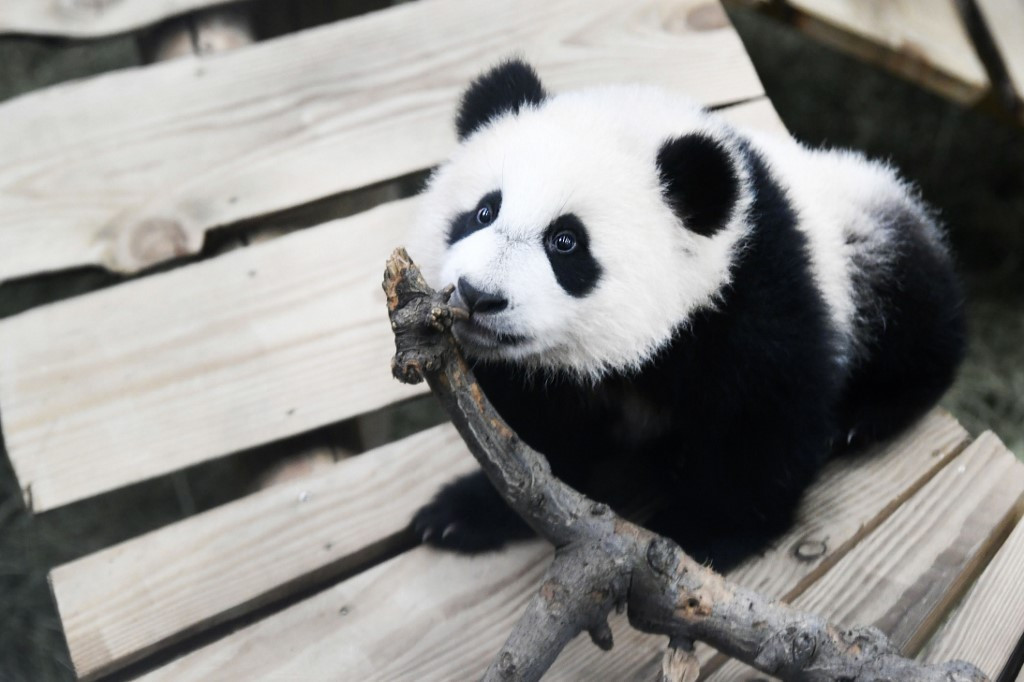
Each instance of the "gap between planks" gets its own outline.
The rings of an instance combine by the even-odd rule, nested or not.
[[[394,544],[406,528],[414,511],[427,502],[444,482],[477,466],[453,427],[446,424],[336,464],[328,472],[265,490],[54,569],[50,577],[76,674],[87,679],[115,670],[186,635],[245,612],[311,582],[370,562]]]
[[[763,89],[736,33],[717,4],[709,5],[719,21],[693,21],[694,13],[707,14],[708,0],[491,0],[419,0],[206,58],[189,57],[48,88],[0,104],[0,146],[6,154],[0,177],[0,280],[81,265],[98,265],[124,273],[199,251],[206,231],[427,168],[440,162],[454,147],[453,112],[462,89],[476,75],[502,57],[519,53],[534,62],[547,86],[554,91],[607,82],[648,82],[686,93],[707,106],[763,96]],[[666,62],[686,66],[666,70]],[[468,41],[466,26],[475,27]]]
[[[31,492],[32,509],[42,511],[216,457],[320,427],[424,392],[426,388],[401,385],[389,375],[393,341],[380,284],[383,265],[392,248],[402,243],[414,219],[416,199],[389,203],[349,218],[293,233],[249,248],[0,320],[0,413],[9,456],[23,489]],[[729,119],[764,130],[785,131],[774,110],[765,98],[723,111]]]
[[[953,0],[932,0],[925,10],[917,0],[786,0],[781,4],[791,7],[796,25],[818,39],[893,71],[914,82],[937,91],[954,100],[966,104],[974,103],[985,95],[990,86],[984,67],[976,53]]]
[[[485,666],[502,641],[545,568],[549,550],[538,543],[468,559],[423,548],[413,550],[303,602],[199,650],[153,673],[155,678],[182,680],[215,677],[245,677],[250,674],[285,677],[347,676],[358,679],[373,676],[391,678],[418,673],[422,679],[466,675]],[[874,456],[834,462],[805,500],[798,527],[781,539],[765,559],[753,562],[735,577],[752,588],[771,594],[783,594],[867,525],[878,525],[874,517],[891,512],[892,503],[936,473],[963,445],[967,433],[947,414],[935,411],[908,433]],[[618,643],[611,655],[598,654],[589,641],[573,642],[556,664],[551,675],[584,678],[596,674],[631,671],[659,658],[664,639],[628,630],[623,617],[613,620]],[[796,550],[810,543],[820,547],[820,555],[797,554]],[[393,647],[395,641],[409,642],[409,650]]]
[[[927,645],[921,657],[925,661],[935,662],[956,659],[969,659],[993,680],[997,679],[1024,636],[1024,524],[1019,519],[1021,508],[1018,504],[1018,521],[1015,528],[990,562],[978,580],[970,589],[952,615]]]
[[[0,14],[0,35],[7,33],[76,38],[93,38],[131,31],[169,18],[201,9],[227,4],[232,0],[101,0],[4,0],[3,10]]]
[[[981,569],[1015,523],[1024,483],[1024,465],[990,432],[986,432],[871,533],[819,580],[792,602],[795,607],[825,616],[841,625],[870,624],[880,628],[896,646],[912,656]],[[765,679],[765,675],[736,661],[730,661],[707,678],[709,682]]]

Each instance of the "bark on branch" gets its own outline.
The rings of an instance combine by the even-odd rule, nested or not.
[[[987,680],[983,672],[963,661],[929,665],[902,657],[881,631],[873,627],[842,628],[738,586],[690,558],[673,542],[621,518],[605,505],[592,501],[554,477],[544,457],[524,444],[492,408],[459,352],[450,331],[453,320],[466,313],[447,304],[452,290],[432,291],[403,248],[395,250],[388,262],[383,282],[396,343],[393,373],[402,382],[417,383],[425,379],[442,403],[470,449],[502,497],[542,536],[556,547],[555,557],[534,597],[486,673],[484,680],[538,680],[572,638],[585,630],[600,649],[613,647],[607,619],[613,609],[627,609],[630,625],[646,632],[670,636],[662,673],[678,679],[694,679],[698,668],[691,644],[697,639],[766,673],[787,680],[906,680],[961,682]]]

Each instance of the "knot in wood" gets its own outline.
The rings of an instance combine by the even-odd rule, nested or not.
[[[816,540],[805,538],[799,541],[793,548],[793,553],[794,557],[803,562],[812,562],[823,557],[827,553],[828,549],[826,540]]]
[[[792,639],[791,645],[792,659],[798,666],[803,667],[814,658],[817,650],[817,639],[805,631],[799,631],[795,633],[791,633]]]
[[[505,678],[513,678],[516,674],[516,667],[513,655],[507,651],[503,651],[499,657],[498,666],[498,671],[501,676]]]
[[[674,543],[664,538],[659,537],[652,540],[649,545],[646,554],[648,563],[658,574],[669,574],[674,571],[676,563],[676,555]]]
[[[189,251],[186,231],[178,221],[168,218],[150,218],[142,221],[131,230],[128,242],[128,249],[130,256],[138,267],[144,267],[187,254]]]

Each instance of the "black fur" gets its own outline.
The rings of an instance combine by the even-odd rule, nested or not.
[[[857,313],[870,330],[870,342],[863,357],[854,364],[840,404],[837,449],[858,449],[864,445],[893,435],[933,406],[952,382],[966,349],[966,332],[963,308],[964,295],[948,255],[924,233],[920,217],[903,207],[894,207],[875,216],[877,223],[892,225],[894,234],[901,235],[889,278],[855,283],[859,296]]]
[[[739,195],[739,179],[729,154],[719,141],[702,134],[690,134],[664,142],[657,155],[657,164],[666,201],[687,228],[702,235],[710,236],[726,224]]]
[[[732,270],[733,283],[716,309],[700,311],[663,351],[637,375],[612,375],[591,390],[562,375],[528,380],[518,368],[503,364],[478,365],[474,372],[497,409],[526,442],[549,457],[554,473],[570,484],[622,511],[638,498],[657,502],[646,525],[677,540],[688,550],[725,568],[760,546],[788,525],[800,495],[827,455],[834,428],[829,406],[836,403],[840,389],[832,352],[834,337],[824,304],[813,283],[803,236],[796,230],[793,210],[757,155],[748,153],[758,189],[751,216],[756,225]],[[465,509],[465,496],[443,491],[419,517],[429,516],[435,528],[500,514],[495,508]],[[523,532],[524,525],[504,525],[484,541],[475,530],[468,538],[448,536],[448,545],[470,551],[492,547]],[[636,412],[665,425],[660,433],[637,439],[650,426],[634,421]],[[462,486],[482,488],[486,483],[477,474],[460,482]],[[485,499],[501,507],[497,494]],[[474,498],[486,498],[478,489]]]
[[[483,229],[496,220],[500,212],[502,200],[501,190],[495,190],[482,197],[473,210],[462,213],[453,218],[450,224],[447,242],[451,245],[481,229]],[[490,223],[481,223],[478,219],[479,210],[486,205],[494,212]]]
[[[554,274],[560,286],[573,297],[582,297],[591,292],[600,279],[601,268],[590,251],[588,233],[581,220],[575,215],[570,213],[561,216],[551,223],[544,235],[545,249]],[[576,246],[571,253],[561,253],[554,248],[553,239],[563,231],[571,232],[575,236]]]
[[[788,526],[803,492],[830,453],[890,436],[925,411],[948,386],[964,351],[962,295],[945,252],[924,229],[923,218],[907,207],[884,210],[875,219],[896,226],[902,236],[891,277],[859,280],[858,319],[867,320],[872,332],[867,345],[849,366],[840,362],[839,338],[813,277],[806,243],[791,205],[758,152],[742,144],[735,158],[749,169],[754,196],[749,215],[752,228],[737,249],[729,284],[714,307],[697,311],[653,360],[638,372],[613,374],[592,387],[560,374],[529,377],[511,363],[478,364],[474,369],[482,387],[499,412],[527,443],[547,456],[555,474],[574,487],[628,515],[638,513],[647,527],[676,539],[687,551],[723,570],[761,548]],[[686,227],[711,236],[730,218],[740,192],[737,170],[723,146],[704,135],[691,135],[666,142],[657,157],[665,197]],[[504,504],[480,472],[447,485],[413,520],[418,534],[433,544],[468,552],[492,549],[531,532]],[[586,229],[572,216],[564,216],[544,236],[557,281],[572,295],[585,295],[600,277],[600,265],[588,254]],[[551,253],[551,238],[567,227],[577,233],[577,249],[569,254]]]
[[[545,99],[546,95],[538,76],[531,66],[520,60],[513,59],[503,62],[475,80],[463,95],[456,121],[456,128],[459,139],[463,140],[493,119],[508,112],[517,113],[525,105],[538,105]]]

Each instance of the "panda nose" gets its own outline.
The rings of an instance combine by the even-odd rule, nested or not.
[[[497,295],[482,291],[471,285],[463,276],[458,279],[457,287],[461,297],[469,309],[471,313],[487,313],[498,312],[506,308],[508,304],[508,300]]]

